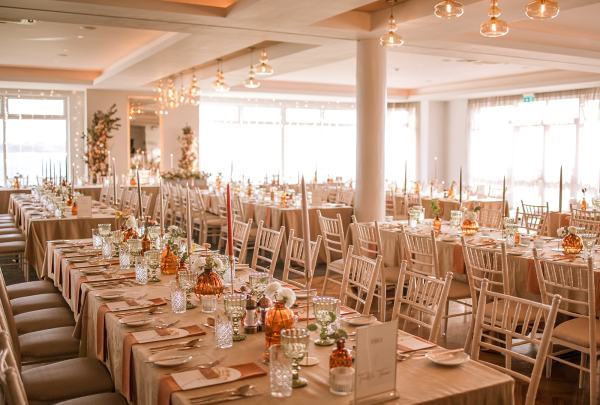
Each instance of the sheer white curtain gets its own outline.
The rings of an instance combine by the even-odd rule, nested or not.
[[[568,207],[569,199],[582,197],[581,188],[587,188],[588,199],[598,194],[600,178],[600,159],[596,158],[600,143],[600,88],[587,90],[537,94],[534,102],[523,102],[522,97],[510,97],[476,100],[470,100],[469,185],[486,184],[500,190],[503,176],[507,177],[508,197],[512,206],[519,205],[521,200],[533,204],[549,203],[552,209],[558,208],[558,190],[560,167],[563,167],[563,207]]]
[[[402,189],[405,175],[405,163],[408,169],[408,173],[407,177],[409,181],[416,178],[417,134],[417,129],[418,103],[394,103],[388,105],[386,121],[385,150],[385,178],[389,184],[395,184]]]

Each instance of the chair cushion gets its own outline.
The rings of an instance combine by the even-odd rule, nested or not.
[[[47,293],[54,293],[58,292],[58,291],[51,281],[44,280],[40,280],[7,285],[7,291],[8,295],[11,300],[16,298],[33,295]]]
[[[16,298],[10,301],[12,309],[14,315],[37,310],[49,308],[66,307],[67,304],[60,294],[56,293],[45,293],[24,297]]]
[[[73,326],[75,323],[72,312],[66,308],[47,308],[49,309],[44,309],[27,312],[14,316],[16,326],[17,334],[23,334],[48,329],[67,326]]]
[[[117,393],[101,393],[78,398],[60,402],[54,405],[128,405],[127,400],[121,395]]]
[[[26,241],[23,240],[19,241],[14,241],[0,242],[0,254],[8,254],[12,253],[16,254],[25,251],[25,242]]]
[[[10,242],[17,241],[25,241],[23,234],[19,233],[12,233],[8,234],[0,234],[0,243]]]
[[[79,353],[79,340],[73,337],[74,327],[67,326],[23,334],[18,336],[22,362],[72,358],[77,357]]]
[[[458,299],[462,299],[471,298],[470,288],[468,284],[457,280],[452,280],[448,296],[448,299],[454,300]]]
[[[344,270],[344,260],[342,259],[338,259],[333,261],[328,264],[329,269],[335,273],[343,274]]]
[[[17,227],[13,227],[11,228],[4,228],[0,229],[0,235],[13,234],[22,234],[20,229],[16,228]]]
[[[0,214],[0,219],[6,219],[6,218],[10,219],[14,219],[14,216],[11,214]]]
[[[90,358],[76,358],[24,370],[22,374],[23,382],[30,404],[37,405],[53,403],[95,394],[114,391],[114,386],[109,373],[100,361]]]
[[[589,337],[589,321],[584,318],[576,318],[563,322],[555,327],[553,333],[553,337],[585,347],[590,348]],[[600,321],[596,320],[595,324],[596,330],[596,345],[600,347]]]
[[[5,223],[0,223],[0,228],[12,228],[16,227],[16,224],[13,222],[3,222]]]

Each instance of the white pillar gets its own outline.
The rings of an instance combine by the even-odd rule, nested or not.
[[[377,39],[357,40],[356,88],[357,93],[356,98],[357,111],[356,180],[355,211],[359,221],[383,220],[385,216],[385,181],[384,171],[385,123],[387,103],[386,90],[386,49],[380,46]]]

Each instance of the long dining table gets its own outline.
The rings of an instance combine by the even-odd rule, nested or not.
[[[268,366],[261,362],[265,344],[264,333],[249,334],[245,341],[237,342],[229,349],[215,349],[214,329],[206,325],[213,314],[206,314],[195,308],[178,315],[171,312],[168,305],[169,287],[176,277],[162,275],[160,282],[143,285],[135,283],[132,270],[118,270],[115,263],[93,275],[93,269],[103,265],[89,249],[90,240],[49,241],[47,253],[54,269],[50,274],[77,317],[76,335],[81,338],[81,355],[97,358],[105,362],[115,382],[116,390],[134,403],[147,405],[190,404],[195,397],[237,387],[242,384],[252,384],[261,395],[239,401],[248,404],[281,403],[306,403],[310,401],[335,404],[346,404],[350,398],[331,394],[328,388],[328,359],[332,348],[310,344],[309,353],[320,361],[316,366],[302,368],[301,372],[309,381],[308,387],[294,390],[291,398],[272,398],[269,394]],[[511,377],[471,360],[459,367],[438,367],[421,356],[415,356],[397,363],[397,378],[398,404],[513,404],[514,381]],[[192,338],[200,338],[200,346],[187,352],[193,357],[189,363],[175,368],[160,367],[150,362],[151,348],[171,344],[180,344]],[[165,323],[177,322],[176,326],[160,331],[152,326],[130,327],[122,323],[123,314],[138,312]],[[234,373],[244,379],[208,386],[213,371],[218,375]],[[233,284],[237,291],[248,279],[248,269],[237,271]],[[123,295],[114,300],[105,300],[98,295],[114,289],[120,290]],[[90,254],[89,263],[76,263],[68,260],[70,255],[80,256]],[[218,360],[208,372],[198,367]],[[421,339],[400,331],[401,339]],[[342,322],[350,335],[356,329]],[[297,308],[297,316],[302,317],[302,308]],[[153,315],[148,312],[153,308],[159,308]],[[429,350],[436,350],[435,345],[429,344]],[[350,336],[348,346],[354,342]]]

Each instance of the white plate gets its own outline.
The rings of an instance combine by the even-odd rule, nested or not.
[[[161,352],[151,355],[147,360],[158,366],[165,367],[172,367],[182,365],[187,363],[192,360],[193,356],[181,351],[175,350],[170,350],[168,351]]]
[[[119,323],[124,324],[128,326],[141,326],[149,324],[153,322],[155,318],[144,313],[139,314],[135,314],[128,316],[122,317],[124,318],[119,319]]]
[[[445,351],[434,351],[426,354],[425,357],[434,363],[439,365],[450,366],[456,366],[462,364],[466,362],[470,359],[469,355],[462,351],[449,354]]]
[[[370,324],[376,320],[376,318],[372,315],[364,315],[366,316],[362,316],[353,318],[348,318],[346,319],[342,317],[342,320],[350,325],[355,326],[362,326]]]
[[[518,256],[520,256],[526,253],[526,251],[520,250],[507,250],[507,255]]]
[[[121,290],[106,290],[97,294],[97,298],[98,297],[105,300],[113,300],[123,298],[125,294],[125,291]]]

